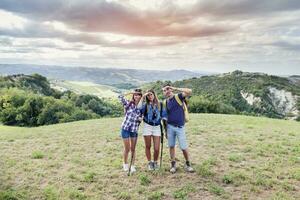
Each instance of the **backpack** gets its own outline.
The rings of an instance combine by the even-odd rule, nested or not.
[[[176,102],[181,106],[183,107],[184,113],[184,119],[186,123],[189,121],[189,115],[188,108],[186,102],[181,100],[178,95],[177,93],[175,96],[174,94]],[[167,102],[166,98],[163,102],[163,108],[166,108],[167,111]]]

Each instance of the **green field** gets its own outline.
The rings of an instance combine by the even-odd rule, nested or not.
[[[91,82],[73,81],[59,81],[57,80],[53,81],[52,79],[51,83],[57,87],[60,87],[65,89],[70,90],[78,94],[89,94],[94,95],[100,97],[108,97],[106,98],[113,97],[117,97],[118,94],[115,92],[117,89],[111,86],[96,84]]]
[[[242,116],[205,114],[193,114],[187,126],[187,133],[193,165],[196,170],[195,174],[186,174],[183,169],[183,157],[181,153],[177,152],[179,167],[178,174],[169,174],[169,160],[167,149],[164,150],[163,168],[159,171],[149,173],[146,169],[147,162],[144,153],[144,144],[141,136],[138,141],[137,164],[137,173],[129,177],[121,170],[122,160],[121,152],[123,147],[119,135],[119,129],[122,118],[91,120],[33,128],[25,128],[0,126],[0,199],[153,199],[279,199],[299,199],[300,195],[300,122]]]

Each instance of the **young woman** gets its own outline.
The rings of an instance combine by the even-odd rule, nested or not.
[[[145,152],[148,162],[148,170],[154,170],[158,169],[158,166],[157,162],[159,155],[160,145],[161,129],[160,131],[161,115],[161,104],[158,99],[154,91],[155,90],[148,90],[143,96],[139,104],[138,103],[138,108],[142,110],[141,111],[143,115],[144,126],[143,133],[145,145]],[[153,161],[151,158],[151,150],[152,142],[153,141],[154,150],[153,157]]]
[[[138,134],[138,129],[141,122],[142,121],[141,112],[137,107],[138,104],[142,96],[142,92],[141,89],[135,89],[134,92],[129,93],[124,95],[121,95],[118,97],[124,107],[125,116],[122,125],[121,132],[121,136],[123,140],[124,147],[123,158],[123,170],[125,171],[129,171],[128,158],[129,151],[131,151],[131,155],[133,156],[133,159],[130,171],[132,173],[136,171],[134,164],[135,158],[135,150]],[[123,97],[129,95],[132,94],[132,97],[130,101]]]

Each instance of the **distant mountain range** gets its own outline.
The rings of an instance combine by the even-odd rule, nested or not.
[[[100,68],[78,67],[72,67],[37,65],[9,64],[0,64],[0,74],[4,75],[23,74],[32,74],[37,73],[42,75],[50,79],[57,79],[62,80],[77,81],[92,82],[97,84],[101,84],[115,86],[122,86],[122,84],[127,84],[126,87],[130,84],[134,86],[143,84],[149,82],[160,80],[169,80],[173,81],[186,79],[194,77],[200,77],[203,75],[207,75],[210,73],[201,73],[184,70],[174,70],[170,71],[150,70],[127,69],[105,68]]]

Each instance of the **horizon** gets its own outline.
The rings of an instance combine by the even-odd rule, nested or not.
[[[282,76],[291,75],[300,75],[300,29],[299,25],[300,17],[300,1],[294,0],[282,0],[276,1],[260,0],[241,0],[235,1],[225,0],[221,3],[216,0],[171,1],[159,0],[148,2],[133,0],[120,1],[116,0],[91,0],[87,2],[82,0],[70,1],[56,0],[50,1],[18,0],[1,0],[0,5],[0,34],[0,62],[7,64],[26,64],[73,67],[110,68],[127,69],[160,70],[166,71],[180,69],[191,71],[201,71],[215,73],[226,73],[238,70],[246,72],[255,72]]]
[[[244,71],[236,68],[231,71],[218,72],[214,71],[210,71],[187,69],[181,68],[171,69],[165,68],[159,69],[137,68],[133,68],[127,67],[129,68],[110,67],[97,67],[87,66],[83,66],[77,65],[79,66],[55,65],[44,65],[34,64],[30,64],[24,63],[26,64],[14,63],[0,63],[0,67],[2,65],[16,65],[25,66],[44,67],[54,67],[73,68],[78,68],[97,69],[114,69],[119,70],[136,70],[155,71],[182,71],[180,70],[197,73],[203,75],[215,75],[222,74],[231,73],[235,71],[241,71],[244,73],[260,73],[270,75],[285,77],[290,76],[300,76],[300,72],[299,74],[274,74],[266,72],[258,71]]]

